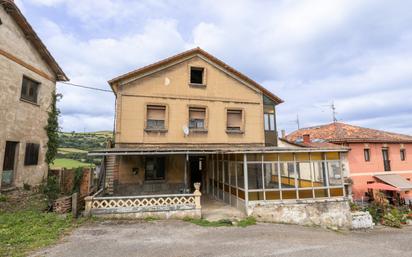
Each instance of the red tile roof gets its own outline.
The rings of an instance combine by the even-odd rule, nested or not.
[[[287,139],[293,142],[303,142],[303,135],[309,134],[311,141],[339,143],[352,142],[368,142],[401,143],[412,143],[412,136],[373,129],[356,126],[338,122],[328,124],[305,128],[303,128],[293,132],[287,136]]]
[[[280,138],[278,139],[288,144],[290,144],[301,147],[316,148],[331,148],[342,149],[342,146],[337,145],[332,143],[321,141],[323,142],[314,141],[316,142],[311,141],[311,142],[306,143],[301,140],[298,141],[298,142],[290,140],[287,138]]]
[[[114,85],[126,79],[132,78],[137,76],[162,67],[166,65],[187,57],[198,54],[203,56],[219,66],[223,68],[230,73],[231,73],[242,80],[250,84],[256,88],[276,103],[278,104],[283,103],[283,100],[259,84],[247,76],[238,71],[199,47],[180,53],[175,55],[167,58],[146,66],[140,68],[119,76],[108,81],[108,82],[114,92]]]

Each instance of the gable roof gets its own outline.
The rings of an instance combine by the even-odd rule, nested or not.
[[[0,4],[5,10],[14,20],[24,33],[25,34],[25,38],[31,42],[42,58],[50,67],[55,74],[56,81],[68,81],[68,78],[46,47],[36,33],[22,13],[13,0],[0,0]]]
[[[198,47],[178,54],[151,64],[132,71],[114,78],[108,81],[108,82],[114,92],[113,86],[121,81],[135,77],[160,68],[165,65],[170,64],[184,58],[197,55],[201,55],[224,69],[242,80],[256,88],[272,100],[277,104],[283,103],[283,100],[250,78],[233,68],[217,58],[208,53],[200,48]]]
[[[307,134],[310,135],[311,140],[337,143],[354,142],[370,142],[399,143],[412,143],[412,136],[373,129],[356,126],[338,122],[333,123],[306,128],[303,128],[293,132],[287,136],[287,139],[294,142],[298,142],[302,141],[303,135]]]

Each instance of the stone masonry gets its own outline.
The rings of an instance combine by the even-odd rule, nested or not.
[[[0,180],[2,175],[4,156],[6,141],[11,141],[18,142],[14,168],[14,177],[12,186],[22,187],[23,184],[38,185],[47,175],[47,165],[44,160],[45,156],[47,140],[47,135],[44,128],[47,123],[48,116],[47,112],[51,102],[51,97],[52,93],[55,89],[55,81],[48,79],[33,70],[22,65],[18,62],[23,62],[46,74],[53,79],[55,75],[48,66],[34,46],[28,41],[24,33],[16,23],[14,19],[6,12],[4,8],[0,7],[0,16],[2,23],[0,26],[0,52],[8,54],[0,54],[0,163]],[[28,77],[40,83],[37,104],[27,102],[20,100],[23,75]],[[38,165],[28,166],[24,165],[26,143],[33,143],[40,144],[39,157]],[[16,58],[14,59],[9,56],[6,55],[12,55]]]

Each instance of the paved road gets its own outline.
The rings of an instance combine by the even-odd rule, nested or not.
[[[392,229],[380,227],[370,231],[346,232],[339,232],[329,231],[318,228],[273,224],[260,224],[245,228],[229,227],[207,228],[180,221],[125,222],[120,223],[106,221],[84,226],[78,229],[60,243],[50,248],[37,252],[34,256],[135,256],[312,256],[316,257],[327,256],[337,257],[342,256],[348,257],[355,256],[412,256],[412,227],[406,227],[402,229]]]

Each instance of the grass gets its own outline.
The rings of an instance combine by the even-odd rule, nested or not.
[[[144,218],[144,221],[149,222],[153,221],[160,220],[160,218],[155,216],[148,216]]]
[[[73,228],[81,224],[85,220],[74,220],[70,213],[66,215],[60,215],[53,213],[48,213],[43,211],[46,207],[45,197],[40,194],[35,194],[27,192],[22,192],[21,195],[12,195],[8,196],[6,202],[1,202],[0,207],[0,256],[26,256],[29,252],[39,248],[47,246],[58,241],[61,236],[68,232]]]
[[[65,168],[70,169],[79,167],[83,167],[94,166],[94,164],[86,163],[81,162],[76,160],[63,158],[57,158],[53,163],[51,166],[51,168]]]
[[[256,224],[256,221],[254,217],[248,217],[242,220],[232,222],[231,220],[225,219],[220,220],[216,221],[209,221],[204,219],[200,219],[186,218],[183,220],[200,226],[207,227],[224,227],[222,226],[229,227],[235,226],[240,227],[245,227]]]
[[[64,148],[58,148],[58,152],[63,154],[68,153],[87,153],[87,151],[75,148],[66,148],[62,147]]]

